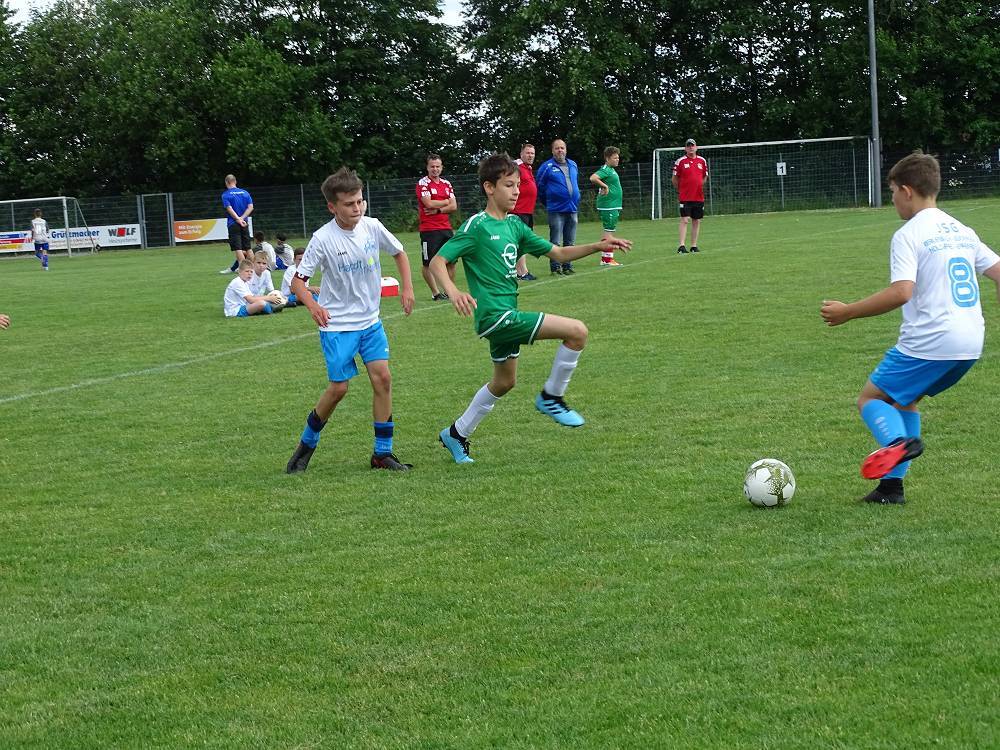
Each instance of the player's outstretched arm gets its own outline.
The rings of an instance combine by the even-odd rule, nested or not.
[[[897,281],[888,287],[862,300],[852,303],[845,303],[834,300],[824,300],[820,312],[822,319],[830,326],[837,326],[853,319],[880,315],[895,309],[909,301],[912,296],[914,285],[913,281]]]
[[[412,281],[412,276],[408,258],[405,252],[401,252],[393,256],[400,278],[400,302],[405,315],[409,316],[412,312],[415,302],[415,296]]]
[[[598,252],[602,252],[613,249],[628,252],[632,246],[632,241],[620,238],[607,238],[591,244],[561,247],[555,246],[546,254],[553,260],[561,263],[573,261]]]
[[[293,277],[290,287],[292,292],[300,302],[306,306],[317,325],[321,327],[326,326],[329,320],[329,314],[325,308],[320,305],[309,293],[306,283],[308,279],[303,279],[297,275]]]
[[[431,261],[429,267],[439,286],[448,296],[454,308],[459,314],[467,317],[472,315],[477,305],[475,298],[469,293],[460,291],[451,279],[447,269],[447,261],[442,255],[438,254]]]

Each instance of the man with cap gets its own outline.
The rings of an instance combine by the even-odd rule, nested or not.
[[[671,182],[678,191],[680,216],[678,253],[683,254],[689,252],[685,244],[688,224],[692,224],[690,253],[698,253],[698,239],[701,219],[704,215],[704,197],[703,186],[708,174],[708,166],[706,160],[697,154],[697,144],[693,138],[688,138],[685,145],[685,155],[678,159],[674,164]]]

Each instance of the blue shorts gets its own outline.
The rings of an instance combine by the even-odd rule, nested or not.
[[[329,380],[333,382],[341,382],[349,380],[359,373],[354,356],[360,353],[363,363],[389,359],[389,345],[382,322],[378,321],[368,328],[360,331],[348,331],[340,332],[320,331],[321,345],[326,362]]]
[[[36,253],[40,251],[44,251],[47,253],[49,249],[49,242],[34,242],[34,246]]]
[[[241,305],[236,316],[237,317],[249,317],[249,313],[247,309],[246,305]]]
[[[887,352],[870,377],[871,382],[901,406],[908,406],[923,396],[934,396],[956,384],[978,360],[926,360],[905,355],[892,346]]]

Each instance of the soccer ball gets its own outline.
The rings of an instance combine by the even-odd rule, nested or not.
[[[279,291],[275,291],[271,293],[273,297],[277,299],[277,303],[271,303],[276,305],[281,306],[287,305],[288,299]]]
[[[788,503],[794,494],[796,486],[795,478],[787,465],[777,459],[765,458],[753,463],[746,472],[744,483],[744,493],[747,499],[754,505],[760,507],[769,507],[782,506]]]

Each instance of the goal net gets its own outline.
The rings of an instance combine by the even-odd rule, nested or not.
[[[870,160],[869,138],[862,136],[849,137],[698,146],[698,154],[707,160],[709,173],[704,186],[706,214],[722,214],[862,206],[871,205]],[[677,193],[671,182],[674,162],[684,155],[684,146],[654,149],[653,163],[651,219],[658,219],[677,215]]]
[[[51,196],[46,197],[0,201],[0,253],[34,253],[34,242],[32,234],[32,222],[36,210],[41,210],[41,218],[45,219],[48,231],[49,252],[65,252],[70,255],[75,251],[95,252],[100,249],[98,231],[88,225],[79,202],[74,196]]]

